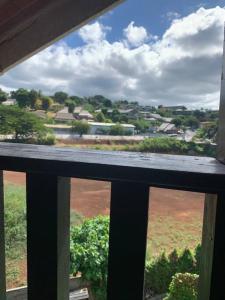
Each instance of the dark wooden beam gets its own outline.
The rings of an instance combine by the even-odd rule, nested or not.
[[[46,47],[70,32],[78,28],[99,15],[105,12],[117,4],[123,1],[121,0],[75,0],[48,0],[50,1],[42,0],[30,1],[24,0],[25,2],[23,7],[20,6],[18,1],[7,1],[6,5],[11,2],[14,2],[14,5],[11,4],[12,15],[8,14],[8,19],[4,20],[0,20],[0,24],[3,23],[0,27],[0,72],[5,72],[11,67]],[[18,5],[18,11],[14,10],[13,7],[17,8]],[[3,12],[4,4],[2,10]]]
[[[108,296],[107,300],[142,300],[143,298],[145,261],[148,219],[149,187],[145,185],[122,182],[118,183],[112,182],[111,200],[110,223],[109,252],[108,267]]]
[[[50,176],[43,174],[38,175],[29,173],[27,176],[27,250],[28,272],[28,300],[64,300],[69,299],[69,238],[70,216],[70,179],[54,176]]]
[[[127,181],[141,183],[153,186],[186,190],[215,193],[219,191],[224,191],[225,187],[224,183],[225,179],[225,166],[213,158],[184,156],[178,155],[169,155],[142,153],[100,151],[86,150],[80,150],[68,148],[61,148],[46,146],[29,145],[8,143],[0,143],[0,165],[4,170],[53,174],[60,176],[76,177],[81,178],[111,181]]]
[[[6,282],[5,255],[5,233],[4,214],[4,194],[3,177],[3,173],[4,172],[0,171],[0,299],[2,300],[6,300]]]

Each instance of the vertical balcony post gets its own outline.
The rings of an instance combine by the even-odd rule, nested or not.
[[[225,273],[225,232],[225,195],[220,193],[221,194],[215,195],[206,194],[205,204],[203,228],[201,262],[200,270],[199,291],[198,300],[220,300],[225,299],[224,293]],[[219,124],[217,140],[218,145],[217,148],[217,158],[221,163],[225,164],[225,141],[224,137],[225,131],[225,31],[224,34],[223,57],[223,63],[221,81],[220,101],[219,118]]]
[[[149,186],[145,185],[125,182],[118,183],[112,182],[111,198],[110,229],[108,271],[108,300],[143,300],[144,275],[148,219]]]
[[[6,300],[6,281],[5,262],[5,236],[4,217],[4,192],[3,187],[4,189],[3,182],[3,173],[4,172],[0,171],[0,300]]]
[[[27,176],[27,248],[28,270],[28,300],[69,300],[69,252],[70,200],[70,179],[51,175],[41,174],[29,174]]]

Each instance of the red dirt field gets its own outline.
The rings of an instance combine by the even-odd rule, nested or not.
[[[155,188],[151,188],[150,193],[150,206],[149,210],[151,218],[155,216],[163,216],[161,217],[169,216],[174,218],[178,221],[188,221],[194,217],[202,214],[203,210],[203,206],[204,194],[181,191]],[[72,188],[71,193],[71,208],[86,217],[93,217],[100,214],[107,215],[109,214],[110,198],[110,183],[98,181],[78,179],[73,178],[71,184]],[[25,185],[25,174],[13,172],[6,172],[4,177],[6,182],[21,185]]]
[[[164,251],[168,252],[175,248],[182,249],[186,247],[194,249],[201,240],[202,223],[204,200],[204,194],[181,191],[155,188],[151,188],[150,193],[149,219],[148,238],[148,249],[147,253],[154,256]],[[101,215],[109,215],[110,207],[110,183],[106,182],[78,179],[72,179],[71,186],[71,210],[75,211],[84,217],[89,218]],[[23,173],[5,172],[5,181],[9,183],[25,185],[25,176]]]
[[[157,188],[151,188],[150,193],[149,221],[147,255],[147,259],[158,255],[164,251],[168,253],[175,248],[179,249],[183,249],[187,247],[194,249],[201,239],[202,222],[204,199],[204,195],[202,194],[182,191],[161,189]],[[71,186],[72,186],[71,195],[71,209],[85,217],[90,218],[99,215],[108,215],[110,204],[110,182],[105,182],[77,179],[72,179]],[[26,260],[22,259],[19,263],[19,274],[14,280],[10,280],[7,284],[8,288],[17,287],[23,285],[26,281]],[[25,174],[13,172],[5,172],[4,177],[5,183],[21,185],[25,185]]]

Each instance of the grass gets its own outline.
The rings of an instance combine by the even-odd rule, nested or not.
[[[148,258],[157,256],[163,252],[163,251],[168,254],[175,248],[179,250],[187,248],[194,250],[197,245],[201,242],[202,222],[202,216],[199,215],[199,217],[195,217],[191,219],[186,222],[176,220],[170,216],[166,217],[157,217],[155,216],[151,219],[148,231],[147,257]]]
[[[26,255],[25,212],[25,187],[7,183],[5,186],[5,203],[7,215],[6,217],[7,257],[7,288],[20,286],[26,284],[26,274],[25,270],[26,262]],[[164,250],[167,254],[175,248],[182,250],[187,247],[193,249],[200,243],[202,226],[202,216],[200,211],[198,215],[197,212],[194,217],[189,217],[188,220],[178,220],[169,215],[167,216],[150,215],[150,220],[148,234],[147,259],[160,255]],[[83,223],[84,217],[77,212],[71,211],[71,225],[77,225]]]

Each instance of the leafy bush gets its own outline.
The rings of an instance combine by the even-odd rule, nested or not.
[[[178,254],[177,250],[172,251],[168,256],[164,253],[158,257],[146,263],[145,277],[145,281],[146,287],[151,289],[154,293],[159,294],[166,293],[173,276],[177,273],[183,273],[187,272],[194,273],[199,273],[200,246],[197,246],[194,255],[189,249],[185,249],[182,253]]]
[[[173,276],[172,280],[169,286],[169,291],[168,296],[163,300],[197,300],[198,280],[199,276],[195,274],[185,273],[177,273],[177,274]]]
[[[215,149],[209,144],[197,144],[193,142],[188,142],[169,137],[158,137],[156,138],[146,138],[146,139],[135,146],[126,146],[124,150],[129,151],[147,152],[158,153],[174,154],[193,155],[198,155],[215,156]]]
[[[71,274],[82,273],[82,278],[90,283],[91,288],[92,292],[98,300],[106,299],[107,268],[108,260],[108,249],[109,227],[109,217],[98,217],[93,219],[87,220],[80,226],[71,227],[70,257]]]
[[[53,134],[49,134],[45,136],[40,136],[37,141],[38,144],[45,145],[54,145],[56,141],[56,139],[54,135]]]

